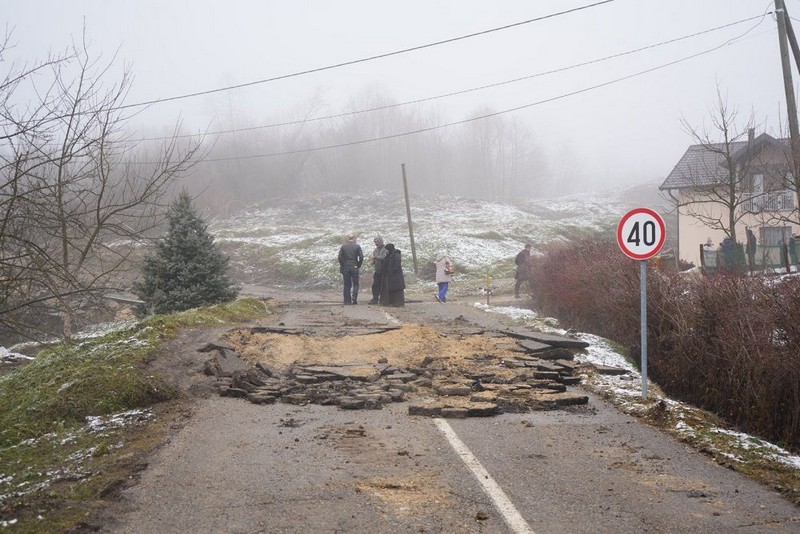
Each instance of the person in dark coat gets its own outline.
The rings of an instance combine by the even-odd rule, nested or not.
[[[734,259],[734,246],[732,238],[727,235],[720,244],[719,252],[721,256],[721,267],[727,270],[733,270],[735,266]]]
[[[401,260],[401,252],[391,243],[384,245],[388,253],[383,262],[382,273],[382,286],[380,294],[380,304],[386,306],[391,306],[400,307],[404,306],[404,294],[405,284]]]
[[[531,250],[532,246],[531,244],[526,244],[523,250],[518,253],[515,258],[516,271],[515,276],[515,286],[514,290],[515,294],[515,298],[520,298],[520,291],[521,285],[525,282],[530,283]]]
[[[755,267],[755,260],[757,248],[757,240],[755,235],[752,230],[748,227],[746,228],[746,232],[747,254],[749,267],[752,269]]]

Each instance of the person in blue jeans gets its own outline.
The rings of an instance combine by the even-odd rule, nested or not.
[[[338,260],[340,267],[340,272],[343,277],[343,303],[346,305],[353,305],[357,304],[357,298],[359,290],[359,270],[363,262],[363,253],[361,247],[356,242],[356,237],[353,233],[347,236],[347,241],[341,246],[338,256]]]
[[[449,288],[449,284],[452,280],[453,268],[449,257],[443,250],[437,253],[435,264],[436,268],[435,282],[436,281],[438,287],[438,291],[435,295],[436,300],[441,303],[446,303],[446,296]]]

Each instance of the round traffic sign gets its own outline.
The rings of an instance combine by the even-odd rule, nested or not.
[[[623,216],[617,228],[617,238],[618,244],[624,254],[633,259],[644,260],[651,258],[659,252],[666,240],[666,228],[663,218],[654,210],[647,208],[636,208]]]

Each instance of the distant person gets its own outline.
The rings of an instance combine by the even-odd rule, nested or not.
[[[531,257],[530,253],[532,246],[531,244],[526,244],[523,250],[518,253],[515,258],[516,269],[515,278],[516,281],[514,290],[515,298],[520,298],[520,289],[523,282],[530,282],[530,275]]]
[[[749,267],[752,269],[755,267],[755,260],[757,248],[757,241],[756,237],[753,232],[750,228],[746,228],[747,254]]]
[[[385,246],[387,253],[382,266],[382,285],[380,295],[380,304],[385,306],[404,307],[404,293],[405,285],[401,259],[401,254],[400,250],[395,248],[394,244],[390,243]]]
[[[372,253],[371,257],[371,261],[374,271],[373,275],[372,294],[372,298],[369,302],[369,304],[376,304],[379,302],[382,282],[382,268],[384,260],[388,253],[384,245],[383,237],[379,235],[374,238],[375,248]]]
[[[797,242],[798,236],[792,234],[788,241],[788,245],[790,260],[792,265],[798,265],[797,246]]]
[[[353,233],[347,236],[347,241],[341,246],[338,256],[338,261],[340,265],[340,271],[343,277],[343,303],[346,305],[353,305],[357,304],[357,298],[359,290],[359,270],[363,262],[363,253],[361,247],[356,242],[356,237]]]
[[[718,253],[721,257],[721,266],[726,269],[731,270],[735,267],[734,256],[734,244],[732,239],[730,236],[726,236],[720,244]]]
[[[435,280],[438,287],[438,291],[435,297],[438,302],[445,303],[447,294],[454,270],[449,257],[444,251],[439,251],[435,260],[436,271]]]

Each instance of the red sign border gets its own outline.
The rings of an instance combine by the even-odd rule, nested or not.
[[[618,245],[624,254],[629,257],[636,260],[645,260],[651,258],[659,253],[665,243],[666,237],[666,226],[662,217],[655,211],[649,208],[637,208],[626,213],[620,221],[617,228],[617,241]],[[646,254],[636,254],[628,250],[624,245],[624,240],[622,237],[622,230],[624,225],[630,217],[641,213],[645,213],[653,217],[659,225],[661,230],[661,238],[654,250]]]

